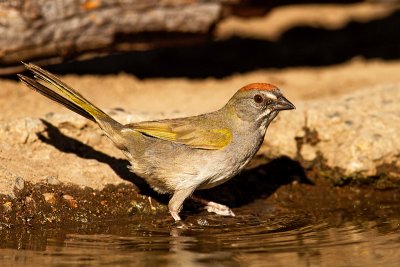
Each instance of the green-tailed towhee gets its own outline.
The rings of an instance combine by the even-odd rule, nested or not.
[[[254,156],[261,146],[268,126],[281,110],[295,109],[294,105],[285,98],[277,87],[266,83],[256,83],[250,84],[238,90],[225,106],[214,112],[190,117],[142,122],[123,125],[113,119],[77,92],[65,84],[52,74],[33,64],[24,64],[33,73],[36,80],[19,74],[21,81],[34,90],[92,121],[97,123],[105,133],[126,156],[130,162],[132,171],[147,181],[150,186],[160,193],[168,193],[172,194],[168,207],[172,216],[176,221],[180,220],[179,213],[185,199],[191,196],[194,190],[212,188],[225,182],[241,171],[244,167]],[[227,206],[193,197],[196,200],[206,205],[207,210],[223,215],[235,215]],[[51,88],[45,85],[50,84]]]

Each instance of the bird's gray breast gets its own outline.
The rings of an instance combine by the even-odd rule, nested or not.
[[[209,157],[209,159],[203,167],[203,174],[206,178],[199,188],[200,189],[212,188],[225,182],[240,172],[249,162],[255,155],[259,149],[264,139],[265,131],[256,131],[245,135],[241,134],[241,135],[234,136],[232,143],[225,148],[216,152],[214,157]]]

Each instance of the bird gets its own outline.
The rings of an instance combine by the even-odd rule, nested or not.
[[[255,155],[263,143],[267,128],[280,111],[295,109],[294,105],[284,97],[279,88],[269,83],[251,83],[239,89],[222,108],[212,112],[188,117],[138,122],[123,125],[115,120],[53,74],[32,63],[23,63],[27,69],[33,73],[33,78],[18,73],[19,79],[31,89],[60,104],[80,115],[98,124],[105,134],[127,158],[130,164],[129,169],[143,179],[158,193],[171,195],[168,205],[169,212],[175,221],[181,221],[180,213],[185,199],[190,198],[205,205],[205,210],[224,216],[236,216],[228,206],[193,196],[195,190],[207,189],[215,187],[227,181],[239,173]]]

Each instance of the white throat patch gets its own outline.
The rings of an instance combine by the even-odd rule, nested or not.
[[[257,121],[264,118],[267,114],[271,113],[272,110],[271,109],[267,109],[257,117],[256,121]]]

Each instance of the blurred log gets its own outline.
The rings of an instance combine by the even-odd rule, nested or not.
[[[40,0],[10,1],[0,1],[0,76],[22,71],[20,61],[26,61],[35,62],[42,65],[60,63],[66,59],[102,53],[121,51],[146,50],[161,46],[191,44],[205,41],[216,23],[222,18],[222,14],[230,13],[230,7],[241,0],[114,0],[107,1],[97,0],[87,0],[83,1],[73,0],[54,0],[50,1]]]

